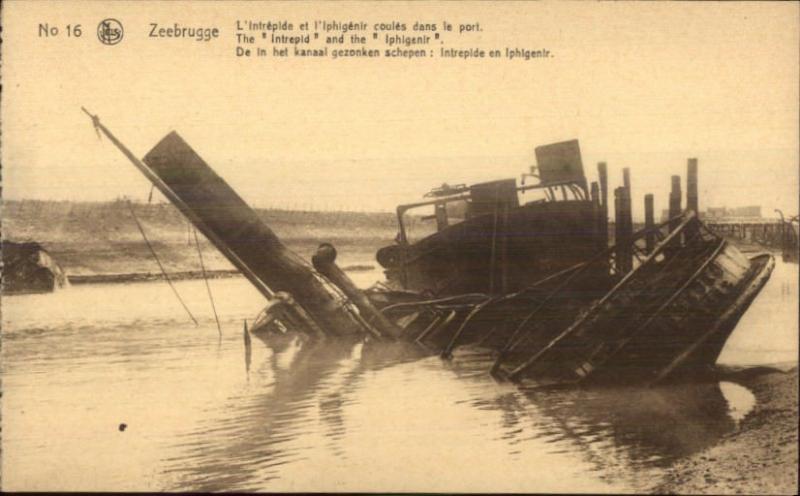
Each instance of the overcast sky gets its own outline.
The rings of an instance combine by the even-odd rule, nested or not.
[[[390,210],[398,203],[413,201],[435,185],[516,177],[534,162],[535,145],[579,138],[589,180],[596,180],[596,161],[608,161],[612,187],[621,182],[621,167],[632,169],[635,217],[641,216],[643,193],[655,193],[657,212],[666,206],[671,173],[685,175],[687,157],[699,158],[701,207],[761,204],[768,215],[775,208],[798,213],[798,4],[509,3],[501,5],[444,3],[390,4],[168,3],[129,4],[8,2],[3,6],[2,193],[8,198],[107,200],[123,195],[145,199],[150,185],[107,140],[99,141],[79,106],[87,106],[140,157],[171,130],[177,130],[204,159],[254,206],[325,209]],[[234,24],[237,19],[302,21],[308,19],[423,22],[480,22],[484,31],[474,35],[445,35],[449,46],[548,48],[555,56],[547,60],[411,61],[237,59],[234,55]],[[211,42],[148,39],[149,23],[218,26],[221,38]],[[123,42],[112,47],[101,45],[94,34],[99,19],[114,16],[126,27]],[[38,38],[36,29],[41,22],[62,26],[59,38]],[[82,23],[82,38],[66,38],[64,25]]]

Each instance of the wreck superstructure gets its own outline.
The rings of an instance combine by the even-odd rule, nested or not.
[[[496,294],[518,291],[536,280],[586,260],[605,247],[607,236],[598,218],[603,214],[597,201],[591,198],[583,171],[578,141],[574,140],[536,148],[538,166],[534,175],[539,184],[518,186],[514,178],[456,187],[445,185],[428,193],[430,200],[397,206],[399,232],[395,244],[379,249],[376,258],[386,270],[387,280],[404,289],[442,295],[476,292]],[[409,239],[407,224],[414,219],[407,216],[423,209],[434,209],[432,214],[421,218],[422,222],[435,222],[436,232],[414,242]]]

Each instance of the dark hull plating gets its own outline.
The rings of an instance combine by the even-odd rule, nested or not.
[[[387,278],[408,290],[428,292],[437,295],[450,295],[475,292],[486,293],[504,293],[520,290],[532,282],[586,260],[603,248],[597,228],[597,208],[591,201],[559,201],[527,204],[508,211],[507,215],[484,214],[449,227],[411,245],[397,245],[392,247],[392,257],[388,262],[379,258],[386,268]]]

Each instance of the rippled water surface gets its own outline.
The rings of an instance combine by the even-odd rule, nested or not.
[[[266,344],[254,339],[250,369],[247,373],[241,322],[256,315],[264,301],[242,278],[211,281],[222,323],[222,337],[218,335],[202,280],[176,283],[201,325],[195,328],[164,283],[76,286],[51,295],[12,296],[3,299],[2,483],[6,490],[276,490],[579,491],[606,492],[646,490],[674,460],[709,446],[736,427],[756,401],[748,389],[731,382],[674,386],[654,389],[546,391],[495,382],[486,372],[491,359],[478,350],[460,350],[451,362],[427,356],[411,346],[347,343],[310,346],[293,339]],[[730,339],[719,361],[734,366],[797,360],[797,266],[779,263],[772,278]],[[362,284],[378,278],[374,273],[360,273]]]

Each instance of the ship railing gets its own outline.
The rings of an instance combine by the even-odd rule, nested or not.
[[[563,201],[567,199],[567,189],[571,192],[576,200],[586,200],[585,187],[582,183],[571,180],[560,181],[543,183],[531,185],[522,185],[515,188],[517,193],[534,190],[546,190],[547,201],[558,201],[555,192],[556,189],[561,188]],[[396,208],[399,230],[397,241],[403,244],[408,242],[407,234],[403,217],[406,212],[410,210],[433,205],[445,205],[449,203],[469,200],[472,194],[468,192],[447,196],[437,197],[433,199],[400,205]]]

